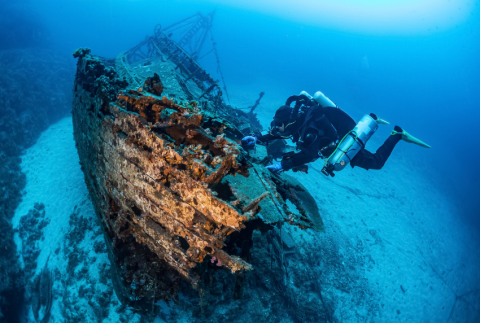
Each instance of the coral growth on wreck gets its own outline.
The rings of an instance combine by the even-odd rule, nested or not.
[[[134,303],[138,310],[148,310],[154,300],[175,298],[181,286],[179,277],[201,291],[203,287],[203,262],[214,260],[215,266],[229,269],[233,273],[240,273],[253,268],[247,261],[254,227],[267,232],[276,223],[289,222],[300,227],[321,229],[321,221],[313,199],[302,205],[302,197],[306,192],[299,183],[293,183],[287,177],[274,179],[258,162],[268,157],[264,148],[255,158],[246,153],[238,143],[243,134],[227,120],[220,117],[205,104],[201,105],[196,101],[163,95],[164,86],[158,74],[146,79],[142,87],[126,90],[125,80],[119,79],[107,60],[91,55],[89,50],[80,49],[73,54],[78,58],[73,107],[74,136],[86,182],[91,194],[94,205],[104,227],[108,250],[115,265],[116,276],[112,278],[119,298],[122,302]],[[241,273],[233,278],[239,297],[243,278]],[[285,199],[290,199],[298,211],[290,211]],[[234,243],[242,247],[240,254],[232,247]]]

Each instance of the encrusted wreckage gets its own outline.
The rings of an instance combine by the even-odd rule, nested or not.
[[[73,112],[74,136],[87,186],[97,214],[102,222],[113,272],[112,278],[117,295],[122,302],[134,305],[137,310],[148,311],[157,300],[168,300],[174,298],[181,288],[181,281],[187,281],[202,292],[202,274],[210,267],[225,268],[233,273],[238,285],[244,272],[254,268],[247,262],[253,230],[267,231],[286,222],[301,228],[324,229],[315,200],[298,181],[287,175],[272,175],[263,167],[270,159],[266,146],[258,146],[255,153],[244,151],[239,143],[241,138],[252,131],[251,123],[237,110],[223,103],[219,86],[193,59],[166,36],[160,32],[149,40],[158,50],[155,54],[134,62],[128,59],[128,52],[120,54],[115,61],[92,55],[89,49],[79,49],[73,54],[78,60],[74,89]]]

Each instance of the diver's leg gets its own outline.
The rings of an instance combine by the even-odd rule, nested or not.
[[[367,150],[363,149],[354,157],[350,163],[352,167],[357,166],[368,170],[371,169],[381,169],[390,155],[396,145],[402,138],[402,134],[400,133],[394,135],[390,135],[381,147],[378,148],[375,154],[374,154]]]
[[[350,163],[352,167],[357,166],[366,169],[381,169],[384,165],[386,161],[389,157],[395,146],[400,140],[403,140],[410,143],[413,143],[426,148],[430,148],[430,146],[422,141],[416,138],[409,134],[400,127],[399,126],[395,126],[391,134],[380,148],[373,154],[367,150],[363,149],[354,157]]]

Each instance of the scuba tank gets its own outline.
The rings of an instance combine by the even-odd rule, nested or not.
[[[365,148],[367,142],[378,128],[378,123],[371,115],[365,115],[355,127],[354,129],[347,133],[337,146],[335,150],[326,160],[322,169],[322,173],[326,175],[335,176],[334,171],[340,171],[352,160],[361,149]]]
[[[332,101],[321,92],[319,91],[318,91],[314,94],[313,99],[313,100],[319,104],[322,108],[329,107],[338,107]]]
[[[338,107],[333,102],[320,91],[318,91],[312,96],[308,93],[305,91],[301,91],[299,95],[300,96],[304,95],[305,96],[314,104],[318,104],[319,105],[323,108],[328,107]]]
[[[309,99],[313,101],[314,99],[310,94],[305,91],[301,91],[299,95],[302,96],[300,95],[304,95]]]

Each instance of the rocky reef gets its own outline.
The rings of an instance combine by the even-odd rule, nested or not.
[[[124,303],[132,305],[137,311],[148,312],[158,300],[176,300],[186,281],[202,295],[205,291],[205,274],[212,270],[225,269],[229,273],[234,297],[239,299],[242,294],[243,274],[254,267],[248,262],[254,231],[267,232],[286,222],[303,229],[322,230],[323,226],[315,201],[298,181],[287,175],[273,176],[262,166],[271,159],[265,146],[259,146],[255,152],[247,152],[238,144],[246,133],[239,130],[239,115],[208,90],[194,75],[176,67],[174,61],[159,57],[147,59],[131,68],[120,54],[116,61],[93,56],[88,49],[78,49],[74,54],[78,59],[74,89],[73,112],[74,136],[86,182],[97,214],[102,223],[108,251],[112,264],[112,278],[117,296]],[[143,81],[141,86],[132,85],[132,79]]]
[[[0,258],[0,322],[4,314],[4,319],[12,320],[17,314],[17,307],[12,305],[22,304],[24,280],[23,272],[18,264],[11,221],[15,211],[22,198],[22,191],[26,184],[25,174],[20,169],[21,156],[26,149],[34,144],[42,131],[46,129],[49,125],[68,115],[71,99],[71,90],[69,85],[73,71],[73,67],[66,58],[58,55],[49,50],[38,48],[34,49],[8,49],[0,50],[0,232],[0,243],[2,247]]]

